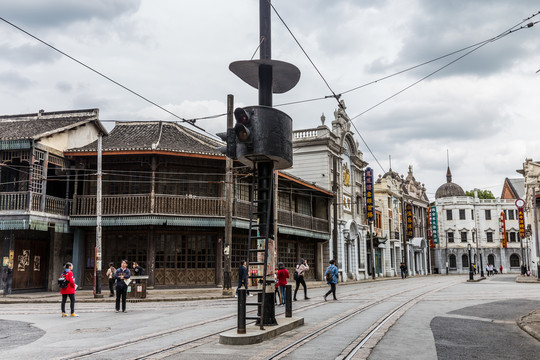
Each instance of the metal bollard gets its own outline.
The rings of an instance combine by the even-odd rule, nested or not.
[[[285,310],[285,317],[292,317],[292,285],[286,285],[286,291]]]
[[[237,334],[246,334],[246,300],[247,290],[245,289],[238,289],[238,315]]]

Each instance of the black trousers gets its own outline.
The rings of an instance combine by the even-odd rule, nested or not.
[[[126,300],[127,290],[127,286],[123,286],[121,287],[117,286],[116,289],[116,310],[119,311],[120,309],[120,298],[122,301],[122,311],[126,311]]]
[[[296,281],[296,286],[294,292],[294,297],[292,298],[296,299],[296,297],[299,287],[300,284],[302,284],[304,291],[304,297],[307,298],[307,289],[305,281],[303,275],[300,276],[299,275]]]
[[[75,301],[75,295],[73,294],[62,294],[61,310],[63,314],[64,312],[65,314],[65,307],[68,296],[70,300],[70,309],[72,314],[74,313]]]
[[[114,294],[115,280],[116,279],[113,278],[109,279],[109,288],[111,296],[115,295]]]
[[[336,295],[336,284],[334,283],[330,283],[331,288],[330,289],[325,295],[325,297],[326,297],[332,293],[333,295],[333,299],[336,300],[337,300]]]

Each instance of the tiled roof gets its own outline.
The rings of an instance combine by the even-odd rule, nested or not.
[[[507,179],[514,192],[518,199],[519,198],[524,199],[525,197],[525,179],[523,178],[516,178],[512,179],[508,178]]]
[[[136,122],[117,122],[114,128],[108,136],[103,137],[102,147],[102,151],[133,151],[156,150],[197,154],[218,155],[225,156],[215,148],[223,145],[223,143],[196,132],[178,124],[173,122],[141,121]],[[97,141],[80,148],[69,149],[68,152],[93,152],[97,151]]]
[[[88,110],[62,111],[60,112],[48,112],[41,111],[34,114],[6,115],[0,116],[0,140],[16,140],[31,139],[35,140],[79,126],[89,122],[98,120],[98,109],[90,109]],[[105,129],[101,128],[103,132],[106,133]],[[97,126],[102,126],[96,122]]]

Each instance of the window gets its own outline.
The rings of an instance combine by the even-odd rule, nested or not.
[[[508,220],[515,220],[515,214],[514,210],[508,210]]]
[[[446,210],[446,216],[447,220],[453,220],[452,214],[452,210]]]
[[[520,266],[520,262],[519,257],[517,254],[512,254],[510,257],[510,267],[518,267]]]
[[[493,242],[493,233],[491,232],[487,232],[486,234],[487,238],[487,242]]]
[[[485,219],[487,220],[491,220],[491,210],[487,209],[489,210],[485,210]]]
[[[456,256],[454,254],[450,254],[449,257],[449,268],[452,269],[456,269],[457,267],[457,263]]]
[[[509,242],[517,242],[516,235],[516,233],[514,232],[509,232],[508,235],[509,235],[508,240],[509,238]]]
[[[459,212],[459,218],[460,220],[464,220],[466,219],[465,216],[465,209],[460,209]]]
[[[474,220],[474,210],[471,209],[471,219]]]
[[[467,255],[465,254],[463,255],[462,256],[462,268],[469,268],[469,260]]]
[[[461,232],[461,242],[467,242],[467,232]]]
[[[454,243],[454,233],[450,231],[447,234],[447,236],[448,242],[453,243]]]
[[[495,263],[495,256],[493,254],[489,254],[491,255],[488,255],[488,264],[494,265]]]

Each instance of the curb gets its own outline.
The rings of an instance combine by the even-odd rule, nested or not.
[[[518,320],[516,321],[519,328],[520,328],[527,333],[540,342],[540,310],[537,310],[523,316]]]

